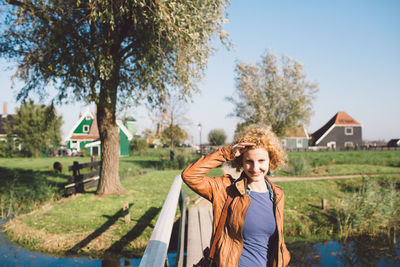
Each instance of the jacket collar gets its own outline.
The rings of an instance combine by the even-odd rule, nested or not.
[[[240,194],[241,195],[246,195],[247,183],[247,179],[248,179],[244,171],[243,170],[239,178],[235,180],[234,184],[237,190]],[[268,177],[265,177],[266,180],[270,185],[272,189],[274,196],[274,203],[275,203],[279,202],[283,195],[283,192],[281,188],[272,183]]]
[[[238,179],[235,180],[234,184],[237,190],[241,195],[245,195],[246,194],[247,182],[247,178],[244,172],[245,171],[243,171]]]

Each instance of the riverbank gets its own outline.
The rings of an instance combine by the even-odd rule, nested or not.
[[[126,195],[101,197],[92,194],[78,195],[52,203],[47,204],[29,214],[18,216],[7,223],[4,228],[10,239],[26,247],[37,250],[62,255],[77,254],[88,255],[98,257],[108,253],[114,253],[122,256],[131,257],[141,256],[144,250],[172,181],[179,171],[165,171],[137,176],[133,179],[124,179],[123,186],[130,191]],[[285,191],[286,198],[285,211],[285,237],[288,243],[301,241],[314,242],[319,242],[327,240],[339,240],[366,229],[357,229],[351,224],[341,226],[340,217],[345,215],[341,209],[344,200],[355,201],[357,194],[364,185],[372,183],[378,186],[378,191],[382,192],[388,188],[392,188],[390,184],[400,185],[400,175],[396,176],[384,177],[355,178],[309,181],[277,182]],[[400,221],[398,212],[388,211],[381,215],[382,221],[370,222],[376,224],[376,231],[371,234],[383,233],[391,227],[398,226]],[[122,202],[130,202],[131,221],[126,224],[120,211],[122,207]],[[390,204],[388,199],[381,199],[380,203],[385,206],[398,207],[400,203],[397,197]],[[329,209],[321,210],[321,198],[326,198],[329,204]],[[389,213],[391,217],[397,220],[385,221]],[[192,199],[198,198],[187,190]],[[368,209],[368,207],[357,207],[357,209]],[[220,168],[214,172],[223,172]],[[342,230],[347,226],[348,232]],[[381,209],[376,205],[377,210]],[[386,196],[391,195],[386,192]],[[399,195],[397,190],[395,194]]]

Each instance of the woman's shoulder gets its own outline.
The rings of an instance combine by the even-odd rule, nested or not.
[[[235,180],[230,174],[224,174],[223,176],[217,177],[214,178],[215,182],[222,187],[226,188],[227,187],[231,185],[232,185]]]

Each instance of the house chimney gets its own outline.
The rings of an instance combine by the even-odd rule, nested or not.
[[[8,114],[7,113],[7,104],[5,101],[3,104],[3,112],[2,117],[5,118],[6,118]]]

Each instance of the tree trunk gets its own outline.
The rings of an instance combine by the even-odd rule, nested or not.
[[[101,158],[102,162],[100,174],[100,182],[96,193],[102,195],[111,194],[120,194],[124,192],[124,190],[120,182],[119,173],[120,138],[116,122],[116,103],[117,89],[102,89],[100,95],[99,103],[97,107],[97,117],[101,142]]]

